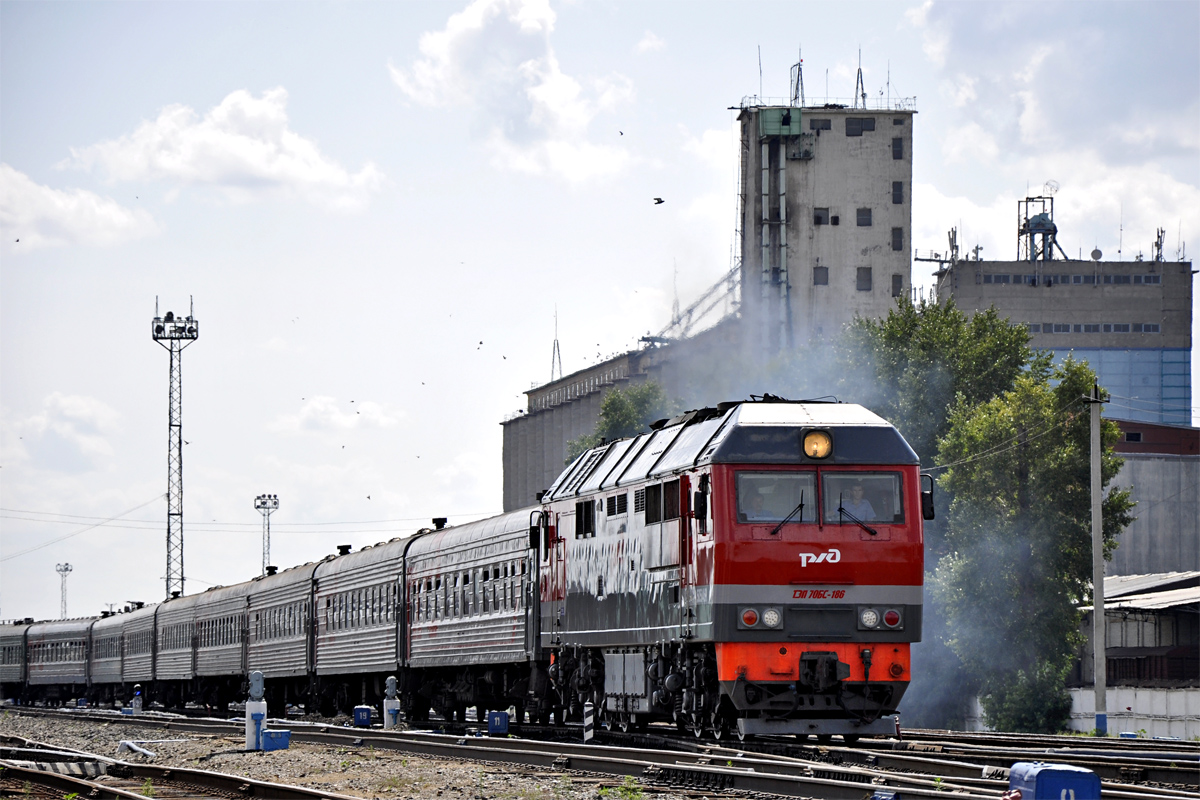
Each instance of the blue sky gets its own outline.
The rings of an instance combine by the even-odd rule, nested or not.
[[[168,356],[148,336],[155,305],[180,312],[193,296],[202,336],[185,354],[186,560],[189,592],[255,575],[261,563],[256,494],[278,493],[272,560],[285,566],[409,532],[436,515],[458,520],[500,510],[500,420],[523,406],[523,391],[548,378],[555,317],[567,372],[626,349],[667,322],[675,285],[684,304],[721,276],[731,264],[737,164],[731,106],[760,91],[769,98],[787,95],[789,69],[802,46],[809,100],[851,96],[859,48],[868,91],[915,97],[914,246],[941,251],[951,225],[989,258],[1013,258],[1015,201],[1054,179],[1061,241],[1067,252],[1148,253],[1157,226],[1167,228],[1168,258],[1200,231],[1200,3],[1131,3],[550,3],[489,0],[473,3],[42,3],[0,2],[0,560],[0,617],[58,615],[58,562],[71,561],[70,611],[82,615],[128,599],[155,600],[162,594]],[[926,264],[916,264],[914,284],[928,282]],[[131,510],[118,523],[88,527]]]

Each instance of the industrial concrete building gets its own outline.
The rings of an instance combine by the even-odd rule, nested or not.
[[[568,441],[594,430],[603,394],[609,388],[652,377],[673,396],[704,404],[745,394],[731,374],[743,358],[762,364],[778,354],[834,334],[857,316],[882,318],[911,286],[911,202],[914,105],[912,98],[880,99],[869,109],[864,95],[852,104],[806,105],[793,71],[793,98],[777,101],[749,97],[742,101],[738,248],[739,262],[729,283],[736,291],[735,311],[696,337],[677,327],[667,329],[644,350],[631,352],[529,391],[527,407],[504,421],[504,508],[509,510],[533,503],[537,492],[546,488],[563,467]]]
[[[1111,483],[1131,490],[1136,505],[1132,512],[1136,518],[1121,535],[1118,546],[1106,568],[1106,576],[1122,576],[1187,570],[1200,571],[1200,428],[1118,420],[1123,436],[1114,448],[1126,462]]]
[[[995,307],[999,314],[1030,329],[1033,347],[1053,352],[1056,362],[1071,354],[1076,360],[1088,362],[1112,397],[1105,415],[1121,419],[1188,425],[1191,418],[1191,376],[1192,262],[1163,260],[1160,238],[1152,261],[1102,261],[1099,250],[1088,261],[1052,258],[1056,246],[1052,197],[1035,197],[1021,201],[1018,260],[1010,261],[959,260],[951,234],[951,251],[935,274],[938,301],[953,299],[958,308],[969,312]]]
[[[831,104],[817,107],[744,103],[741,112],[741,291],[743,320],[750,326],[744,341],[762,357],[835,333],[857,315],[870,318],[884,317],[897,298],[908,293],[910,285],[912,146],[914,113],[910,101],[900,100],[876,111]]]

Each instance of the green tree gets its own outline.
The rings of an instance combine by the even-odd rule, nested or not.
[[[566,463],[570,463],[583,452],[606,441],[633,436],[648,429],[651,422],[676,414],[679,404],[669,399],[663,387],[656,382],[647,380],[624,388],[613,388],[604,395],[601,402],[600,414],[593,433],[584,435],[569,441]]]
[[[1078,604],[1090,597],[1091,576],[1089,407],[1084,400],[1096,378],[1091,368],[1070,358],[1053,371],[1042,357],[1003,394],[980,404],[960,394],[949,417],[949,429],[939,444],[938,459],[949,467],[938,482],[952,497],[945,537],[949,552],[938,564],[930,587],[936,602],[948,619],[948,646],[960,658],[980,698],[989,725],[1004,730],[1054,732],[1064,727],[1070,710],[1064,683],[1080,641]],[[1132,520],[1129,491],[1113,488],[1103,499],[1105,558],[1111,554],[1121,530]],[[1123,463],[1111,450],[1120,433],[1114,422],[1103,424],[1102,481],[1106,487]]]
[[[952,303],[915,303],[903,297],[882,320],[855,319],[839,344],[839,361],[843,366],[843,390],[897,426],[926,466],[932,465],[939,439],[949,428],[949,412],[960,396],[967,405],[975,405],[1008,390],[1033,358],[1026,327],[1012,325],[992,308],[968,316]]]

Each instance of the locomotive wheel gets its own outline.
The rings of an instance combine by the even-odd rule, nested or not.
[[[627,733],[631,727],[631,723],[629,714],[625,712],[618,713],[617,724],[618,729],[623,733]]]
[[[715,740],[720,740],[729,733],[730,727],[729,721],[725,715],[719,711],[714,711],[711,716],[708,730]]]
[[[704,721],[703,715],[698,712],[694,712],[691,717],[689,728],[697,739],[702,738],[706,728],[705,719]]]

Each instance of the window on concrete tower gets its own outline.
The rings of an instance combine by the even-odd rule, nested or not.
[[[829,269],[825,266],[815,266],[813,273],[813,285],[828,285],[829,279]]]
[[[903,293],[903,276],[900,274],[893,274],[892,278],[891,297],[900,297]]]
[[[829,208],[814,208],[814,218],[813,225],[824,225],[829,224],[830,221]]]
[[[809,123],[810,130],[820,131],[821,130],[831,130],[831,119],[816,119],[810,118]]]
[[[895,227],[891,229],[891,245],[893,251],[904,251],[903,233],[903,229],[899,227]]]
[[[872,291],[872,269],[869,267],[858,267],[857,272],[856,289],[859,291]]]
[[[875,118],[871,117],[846,117],[846,136],[853,137],[861,136],[864,132],[875,131]]]
[[[903,182],[899,181],[894,181],[892,184],[892,204],[902,204],[904,201]]]
[[[872,225],[872,212],[871,208],[859,208],[857,211],[857,226],[862,227],[868,227]]]
[[[894,137],[892,140],[892,156],[894,160],[902,160],[904,156],[903,138],[899,137]]]

